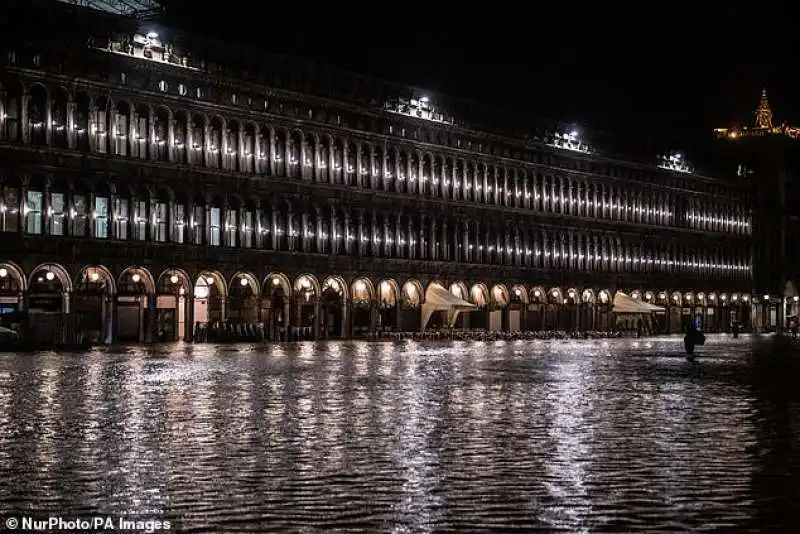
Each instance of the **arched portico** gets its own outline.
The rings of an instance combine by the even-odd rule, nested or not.
[[[490,291],[490,297],[489,330],[496,331],[508,331],[508,320],[507,309],[510,302],[510,296],[507,287],[503,284],[494,284]]]
[[[304,274],[296,278],[293,288],[294,302],[294,321],[293,325],[297,328],[297,334],[296,338],[303,339],[317,339],[318,333],[319,300],[321,293],[321,289],[317,278],[311,274]]]
[[[513,332],[522,330],[526,324],[526,317],[529,298],[527,289],[521,284],[512,285],[509,295],[510,302],[508,306],[508,330]]]
[[[122,271],[117,282],[116,339],[125,342],[148,342],[153,341],[153,331],[155,327],[155,283],[149,270],[143,267],[131,266]]]
[[[282,273],[273,272],[268,274],[264,280],[261,291],[262,299],[262,319],[264,323],[265,337],[269,340],[286,340],[288,335],[288,328],[291,316],[290,309],[292,298],[292,286],[287,276]]]
[[[11,326],[17,329],[21,327],[23,321],[22,316],[25,306],[24,297],[27,286],[27,282],[24,272],[14,262],[0,262],[0,325],[7,326]]]
[[[321,286],[321,293],[319,301],[319,322],[317,326],[317,336],[326,339],[336,339],[348,337],[348,298],[349,292],[346,284],[340,276],[328,276]],[[371,283],[367,284],[366,279],[360,279],[353,284],[358,286],[359,291],[362,295],[366,294],[366,300],[364,305],[368,310],[372,288]]]
[[[378,321],[378,329],[383,331],[400,330],[400,326],[399,321],[400,317],[399,312],[399,291],[396,280],[390,279],[384,279],[378,284],[377,293]]]
[[[193,288],[194,306],[193,312],[194,318],[196,324],[206,325],[223,321],[226,316],[227,290],[227,284],[225,279],[219,271],[213,270],[205,270],[200,273],[195,282]]]
[[[403,284],[401,292],[400,301],[401,329],[405,331],[415,331],[421,329],[421,308],[423,301],[423,294],[422,285],[420,281],[416,279],[409,279]]]
[[[39,265],[32,270],[28,279],[28,328],[34,333],[38,342],[55,345],[71,341],[77,337],[76,326],[70,314],[71,308],[70,296],[72,291],[72,281],[66,269],[59,264],[50,263]]]
[[[539,331],[544,329],[544,324],[546,305],[546,289],[542,286],[533,286],[528,293],[529,311],[526,317],[526,329],[534,331]]]
[[[76,316],[76,320],[79,338],[94,342],[111,343],[114,339],[114,298],[117,292],[114,277],[105,266],[91,265],[83,268],[79,271],[75,281],[75,289],[72,299],[72,311]]]
[[[227,318],[230,323],[236,325],[252,325],[259,321],[259,310],[260,284],[253,274],[246,272],[238,272],[231,277],[228,288],[228,297]]]
[[[449,290],[451,294],[460,299],[465,301],[470,302],[469,292],[465,283],[463,282],[457,281],[450,284]],[[454,327],[458,329],[469,329],[470,325],[469,321],[470,313],[458,313]]]
[[[191,304],[192,286],[188,273],[178,268],[169,268],[161,273],[157,282],[157,331],[158,339],[162,341],[177,341],[192,339],[192,329],[187,326],[193,325]]]
[[[364,337],[375,332],[378,320],[377,308],[375,304],[375,289],[370,279],[361,277],[357,279],[352,283],[350,292],[352,332],[352,337]]]
[[[469,323],[471,328],[476,329],[489,329],[490,325],[489,320],[489,306],[490,302],[489,291],[487,287],[484,283],[476,283],[471,286],[469,293],[469,297],[468,301],[475,305],[476,309],[469,313]]]

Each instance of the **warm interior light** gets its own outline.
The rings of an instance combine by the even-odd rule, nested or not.
[[[240,280],[240,285],[244,287],[245,286],[247,286],[249,282],[248,281],[246,278],[242,277]]]
[[[48,281],[50,281],[54,280],[55,276],[53,272],[47,272],[45,276]]]
[[[171,274],[170,281],[171,283],[175,284],[177,283],[179,279],[177,275],[173,274],[172,276]]]
[[[141,277],[138,273],[134,273],[132,276],[132,279],[134,283],[138,283],[141,279]]]
[[[99,279],[99,274],[96,272],[92,272],[90,276],[90,280],[93,282],[97,282]]]
[[[0,268],[0,278],[5,278],[8,274],[8,270],[5,268]]]

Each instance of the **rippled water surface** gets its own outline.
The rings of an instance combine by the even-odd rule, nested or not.
[[[0,354],[0,517],[29,510],[42,514],[150,513],[178,521],[182,530],[197,532],[313,532],[328,531],[407,532],[563,530],[569,532],[728,530],[799,531],[794,511],[800,502],[800,361],[768,340],[711,338],[694,364],[682,358],[680,339],[586,341],[339,343],[253,346],[173,345],[98,350],[87,353]]]

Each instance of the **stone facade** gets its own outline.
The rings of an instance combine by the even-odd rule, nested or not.
[[[298,61],[208,44],[190,35],[157,36],[145,24],[59,5],[56,15],[65,28],[63,39],[5,46],[0,92],[0,290],[5,311],[20,310],[60,332],[91,331],[101,339],[151,340],[166,328],[168,337],[190,339],[197,323],[264,324],[269,336],[346,337],[388,329],[420,329],[419,309],[432,283],[479,307],[458,320],[461,327],[590,329],[612,327],[611,305],[618,290],[666,308],[662,329],[676,332],[687,317],[703,314],[710,329],[725,330],[733,319],[749,324],[751,316],[751,224],[745,189],[687,171],[611,157],[589,146],[589,135],[550,125],[521,135],[519,125],[488,122],[463,104],[436,104],[420,90],[327,70],[335,88],[313,82],[321,70]],[[40,3],[16,5],[30,14]]]

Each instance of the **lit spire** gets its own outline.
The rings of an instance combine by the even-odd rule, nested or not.
[[[755,113],[756,115],[756,127],[764,129],[773,129],[772,118],[772,111],[768,102],[766,89],[764,88],[761,95],[760,103]]]

